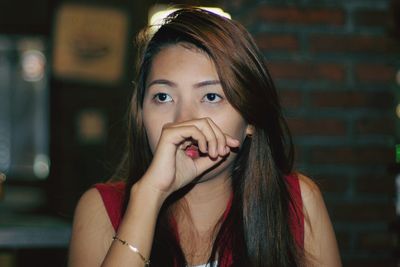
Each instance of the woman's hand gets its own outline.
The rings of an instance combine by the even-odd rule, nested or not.
[[[230,152],[230,148],[239,146],[239,141],[222,132],[220,128],[209,118],[203,118],[177,123],[169,123],[164,125],[162,131],[159,141],[155,150],[152,162],[144,176],[140,181],[141,184],[145,183],[166,196],[188,184],[196,178],[228,156]]]

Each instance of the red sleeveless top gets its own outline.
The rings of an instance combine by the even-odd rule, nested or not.
[[[122,219],[121,208],[122,208],[125,189],[125,182],[118,182],[114,183],[100,183],[95,185],[95,188],[99,191],[110,220],[116,233]],[[288,187],[289,192],[294,203],[290,203],[290,226],[295,240],[298,246],[304,247],[304,218],[302,210],[303,205],[301,195],[299,180],[296,174],[293,174],[285,177]],[[232,260],[232,256],[228,256],[228,259],[222,259],[221,266],[229,266]],[[229,202],[223,217],[225,218],[231,206],[231,202]]]

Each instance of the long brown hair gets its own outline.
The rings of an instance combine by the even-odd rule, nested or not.
[[[235,161],[232,176],[233,196],[232,205],[226,218],[219,229],[214,242],[209,262],[213,262],[218,257],[220,263],[230,252],[233,258],[233,266],[268,267],[283,266],[301,266],[303,252],[301,246],[296,245],[289,222],[291,220],[289,210],[292,200],[285,177],[293,171],[293,145],[287,125],[283,117],[276,90],[262,56],[250,34],[239,23],[197,8],[183,8],[171,14],[154,34],[141,34],[148,38],[143,42],[135,88],[133,92],[129,121],[127,153],[119,169],[119,176],[128,177],[123,212],[127,206],[131,186],[142,177],[150,164],[152,156],[142,118],[142,105],[146,79],[150,70],[152,61],[157,53],[166,46],[184,42],[193,45],[207,53],[214,62],[225,94],[229,102],[243,117],[248,123],[254,126],[254,135],[245,139]],[[170,196],[162,207],[157,222],[151,255],[152,266],[186,266],[185,258],[170,222],[169,207],[186,192],[182,189]],[[303,217],[297,216],[298,221]]]

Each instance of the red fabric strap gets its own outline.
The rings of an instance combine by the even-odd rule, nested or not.
[[[290,224],[293,236],[298,246],[302,248],[304,247],[304,225],[303,204],[302,199],[299,179],[297,174],[293,174],[286,176],[286,182],[287,182],[292,201],[289,205],[290,217]]]
[[[116,183],[103,183],[95,184],[94,186],[99,192],[102,198],[105,207],[115,232],[117,232],[120,223],[122,218],[121,213],[125,188],[125,182],[118,182]]]

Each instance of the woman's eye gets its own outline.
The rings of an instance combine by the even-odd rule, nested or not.
[[[208,93],[204,96],[203,100],[207,102],[216,103],[221,101],[222,99],[223,98],[219,95],[215,93]]]
[[[172,101],[172,97],[165,93],[158,93],[154,95],[153,98],[156,102],[163,103],[170,102]]]

